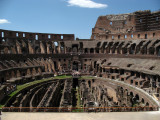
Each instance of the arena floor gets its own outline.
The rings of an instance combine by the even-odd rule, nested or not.
[[[118,112],[98,113],[18,113],[8,112],[2,113],[1,118],[0,120],[160,120],[160,111],[152,112]]]

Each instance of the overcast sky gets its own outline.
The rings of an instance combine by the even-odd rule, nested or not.
[[[114,14],[127,13],[134,12],[140,10],[148,10],[155,11],[160,9],[160,0],[0,0],[0,29],[4,29],[20,31],[31,32],[54,33],[71,34],[75,34],[75,36],[82,39],[84,38],[89,39],[91,35],[92,29],[95,25],[97,18],[101,15]]]

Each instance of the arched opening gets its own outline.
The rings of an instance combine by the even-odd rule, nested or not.
[[[137,93],[135,97],[137,101],[138,99],[139,101],[139,95]]]
[[[54,68],[57,69],[57,64],[55,60],[54,63]]]
[[[78,63],[79,62],[75,61],[74,60],[72,70],[74,70],[78,71]]]
[[[22,73],[22,76],[25,76],[25,73]]]
[[[130,48],[130,54],[134,54],[135,50],[136,44],[132,44]]]
[[[84,53],[88,53],[88,49],[86,47]]]
[[[94,53],[94,49],[92,47],[90,50],[90,53]]]
[[[142,98],[141,102],[144,104],[144,99]]]
[[[65,51],[65,47],[64,42],[61,42],[60,45],[61,46],[60,49],[61,53],[64,53]]]
[[[70,52],[68,53],[71,53],[72,49],[70,47],[68,51]]]
[[[78,51],[78,45],[72,45],[72,51],[73,53],[77,53]]]
[[[27,54],[28,53],[27,48],[23,47],[22,50],[22,54]]]
[[[88,81],[88,84],[90,88],[91,86],[91,81]]]
[[[97,61],[94,61],[94,68],[96,68],[96,65]]]
[[[82,50],[83,46],[83,42],[80,42],[80,47]]]
[[[130,96],[133,97],[133,92],[130,92]]]
[[[99,48],[96,48],[96,53],[99,53]]]
[[[149,54],[154,55],[155,49],[154,47],[150,47],[149,50]]]
[[[149,103],[147,101],[146,106],[149,106]]]
[[[3,84],[5,81],[4,77],[1,78],[1,83]]]
[[[35,52],[38,53],[42,52],[41,51],[39,47],[37,45],[35,48]]]
[[[160,46],[159,46],[156,48],[156,52],[157,56],[160,56]]]
[[[67,65],[65,64],[63,64],[63,70],[67,70]]]

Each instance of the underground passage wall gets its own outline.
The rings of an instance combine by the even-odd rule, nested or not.
[[[93,107],[104,108],[121,107],[124,109],[120,111],[128,111],[127,107],[137,107],[144,108],[137,111],[156,110],[157,110],[157,106],[156,102],[151,99],[148,98],[148,96],[135,89],[136,90],[132,90],[129,86],[128,88],[125,84],[119,84],[114,81],[105,79],[104,80],[99,78],[93,77],[70,78],[72,77],[65,79],[52,79],[48,81],[35,84],[25,88],[18,92],[8,100],[4,108],[3,109],[4,112],[10,111],[15,112],[32,112],[36,111],[55,112],[64,112],[64,110],[67,112],[75,111],[75,108],[83,108],[83,112],[88,111],[90,110],[86,108]],[[111,112],[111,110],[106,108],[105,112]],[[105,111],[100,109],[99,109],[96,111]],[[95,104],[91,105],[91,103],[97,103],[97,105]],[[151,107],[148,110],[147,107]],[[132,111],[136,111],[134,110],[129,110]],[[145,106],[146,108],[143,107]]]

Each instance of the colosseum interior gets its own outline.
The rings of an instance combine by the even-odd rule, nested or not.
[[[61,34],[33,33],[0,29],[0,105],[3,111],[14,111],[18,112],[29,111],[51,111],[55,112],[68,111],[101,111],[109,112],[116,111],[156,111],[159,109],[160,95],[160,19],[160,11],[154,12],[147,10],[145,11],[137,11],[133,13],[113,15],[99,16],[94,28],[92,30],[92,34],[90,39],[75,39],[74,34]]]

